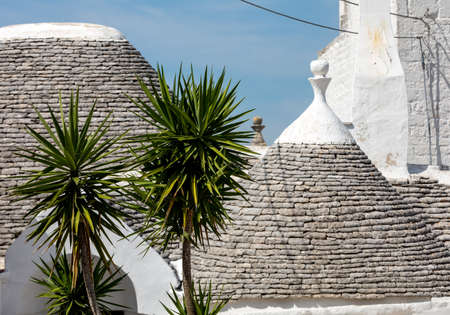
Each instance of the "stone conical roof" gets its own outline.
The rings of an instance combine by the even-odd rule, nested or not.
[[[97,100],[96,110],[98,119],[102,119],[108,112],[113,111],[114,121],[110,130],[115,135],[129,129],[132,135],[144,131],[142,124],[130,110],[132,106],[125,93],[134,98],[144,96],[137,83],[136,75],[149,78],[157,84],[156,72],[136,49],[115,29],[99,25],[72,23],[41,23],[39,24],[17,25],[0,28],[0,119],[2,126],[0,130],[0,256],[3,256],[10,243],[22,230],[26,223],[22,217],[32,202],[11,205],[11,198],[7,196],[7,191],[16,185],[17,181],[11,176],[19,174],[22,169],[34,166],[13,154],[17,147],[32,147],[34,143],[25,131],[25,125],[42,131],[31,105],[45,113],[48,105],[52,107],[58,106],[58,94],[60,90],[65,99],[63,103],[67,104],[70,91],[80,87],[80,106],[81,116],[86,116],[89,108]],[[128,223],[133,227],[133,222]]]
[[[245,181],[241,183],[247,191],[247,201],[241,200],[228,203],[233,221],[219,240],[215,238],[211,240],[209,250],[196,252],[193,264],[195,278],[204,282],[212,281],[214,287],[235,299],[315,297],[372,299],[399,296],[441,296],[450,294],[450,260],[448,250],[424,222],[419,211],[408,205],[374,166],[353,140],[339,125],[341,121],[332,119],[321,125],[322,130],[341,130],[339,135],[322,135],[316,143],[302,139],[280,137],[259,162],[249,171],[252,181]],[[300,138],[308,134],[307,123],[302,126],[293,124]],[[319,84],[328,78],[315,78]]]

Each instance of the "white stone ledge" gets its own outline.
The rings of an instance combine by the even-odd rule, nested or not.
[[[95,40],[102,41],[122,41],[127,39],[115,28],[100,25],[84,23],[37,23],[35,24],[27,24],[13,25],[0,28],[0,41],[23,39],[53,38],[70,39]]]
[[[273,300],[246,300],[230,303],[221,314],[226,315],[330,315],[397,315],[401,314],[416,315],[446,315],[450,314],[450,298],[433,298],[425,297],[421,298],[407,297],[402,298],[389,298],[378,300],[327,299],[312,299],[307,298],[299,299]]]

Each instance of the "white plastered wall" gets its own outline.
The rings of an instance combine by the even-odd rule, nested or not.
[[[397,30],[397,17],[388,13],[395,12],[395,0],[385,0],[375,1],[362,0],[354,2],[358,6],[340,1],[340,28],[360,33],[356,34],[342,33],[320,53],[320,58],[328,60],[330,64],[330,71],[329,76],[333,79],[327,92],[327,99],[330,106],[351,131],[358,144],[385,176],[389,178],[407,178],[408,126],[408,113],[405,78],[397,50],[397,39],[393,38]]]
[[[170,289],[171,284],[175,286],[178,282],[172,268],[152,249],[144,257],[141,252],[144,248],[140,246],[142,239],[138,236],[128,239],[121,239],[112,233],[108,235],[113,244],[106,242],[107,249],[113,256],[114,264],[120,267],[122,272],[127,273],[127,279],[122,284],[127,291],[121,292],[111,298],[116,302],[125,304],[131,308],[125,314],[166,315],[159,301],[170,304],[166,294]],[[48,262],[55,251],[53,247],[46,251],[38,250],[25,240],[31,229],[27,228],[13,243],[6,253],[6,271],[0,274],[0,315],[45,315],[45,299],[35,297],[40,293],[41,288],[30,281],[30,277],[40,275],[33,262],[39,262],[39,257]],[[121,231],[126,235],[130,235],[132,231],[126,225]],[[94,249],[93,255],[97,255]]]
[[[403,18],[397,19],[397,26],[401,35],[412,36],[421,36],[422,40],[415,38],[399,39],[398,44],[400,55],[406,78],[409,112],[409,131],[408,162],[412,165],[425,166],[429,165],[449,167],[450,163],[450,26],[450,0],[397,0],[397,9],[400,13],[421,18],[423,20]],[[425,71],[422,67],[422,51],[424,55]]]
[[[319,58],[329,61],[330,67],[328,76],[332,78],[326,94],[327,101],[330,106],[343,123],[347,125],[351,124],[352,120],[353,85],[355,62],[356,48],[356,39],[355,35],[349,34],[342,34],[337,37],[324,50],[319,53]]]
[[[392,31],[390,10],[391,5],[390,0],[360,0],[360,25],[355,74],[353,88],[353,96],[352,121],[354,128],[352,133],[359,145],[381,172],[388,178],[407,178],[408,116],[405,78],[398,54],[397,44]]]
[[[442,183],[450,183],[449,171],[445,171],[450,165],[450,25],[450,0],[390,0],[390,12],[420,18],[416,19],[407,18],[391,15],[393,32],[395,36],[412,38],[395,38],[393,42],[397,47],[405,77],[405,81],[407,93],[408,126],[407,161],[410,173],[436,178]],[[359,35],[346,34],[342,33],[319,54],[321,58],[327,59],[330,63],[330,75],[333,79],[327,92],[328,103],[340,118],[351,128],[353,120],[352,102],[354,89],[353,83],[355,76],[355,61],[358,55],[356,49]],[[359,31],[359,7],[340,1],[340,27],[354,31]],[[424,54],[425,72],[422,68],[422,51]],[[438,168],[445,168],[441,172]],[[422,40],[416,39],[421,36]],[[422,50],[420,46],[422,41]]]
[[[329,61],[330,69],[328,75],[332,80],[326,93],[327,101],[330,106],[339,118],[347,125],[351,124],[352,118],[353,87],[353,83],[355,72],[355,68],[356,48],[358,39],[358,35],[346,33],[341,33],[325,48],[319,52],[319,58]],[[359,6],[352,5],[339,0],[339,10],[340,28],[358,33],[359,27]],[[355,0],[354,3],[359,4],[359,0]]]

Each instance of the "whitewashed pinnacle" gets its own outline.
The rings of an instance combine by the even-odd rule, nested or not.
[[[326,76],[328,72],[329,66],[328,62],[324,60],[315,60],[311,62],[310,67],[314,77],[309,79],[314,92],[314,99],[310,106],[290,125],[285,129],[274,143],[315,144],[346,144],[355,142],[352,136],[345,126],[336,115],[329,106],[326,101],[325,93],[331,79]]]

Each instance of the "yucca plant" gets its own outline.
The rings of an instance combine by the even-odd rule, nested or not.
[[[222,203],[226,200],[240,196],[245,192],[237,179],[249,179],[244,170],[248,165],[247,154],[252,153],[244,144],[252,137],[252,132],[241,131],[237,129],[246,121],[241,118],[251,111],[240,113],[234,113],[241,102],[236,100],[237,84],[225,83],[225,71],[215,80],[212,73],[206,68],[198,83],[195,79],[192,67],[189,75],[183,76],[181,65],[179,73],[175,77],[171,92],[166,81],[163,68],[158,66],[157,72],[159,81],[160,93],[154,85],[148,86],[139,79],[140,86],[147,99],[130,99],[139,110],[137,114],[144,122],[156,128],[156,132],[129,138],[135,145],[134,153],[142,171],[142,176],[129,185],[128,193],[146,205],[136,209],[145,211],[148,215],[149,223],[145,228],[148,243],[152,245],[162,239],[162,247],[173,241],[182,241],[183,287],[188,315],[195,315],[194,303],[192,299],[191,252],[191,245],[202,246],[209,233],[220,235],[230,218]]]
[[[193,286],[193,292],[191,293],[196,315],[217,315],[225,307],[229,300],[230,299],[223,299],[219,297],[218,301],[214,302],[212,295],[211,283],[209,283],[209,286],[202,289],[201,285],[199,282],[197,291]],[[172,287],[171,291],[168,295],[175,309],[170,308],[166,305],[162,304],[164,308],[169,315],[187,315],[185,299],[180,299],[176,291]]]
[[[91,124],[94,114],[95,102],[82,125],[79,121],[79,92],[71,93],[68,116],[64,113],[61,95],[59,99],[60,110],[59,116],[49,106],[48,111],[50,116],[49,123],[35,107],[36,113],[45,131],[41,134],[27,126],[27,131],[36,141],[35,150],[20,149],[18,154],[23,157],[40,165],[39,169],[34,170],[23,176],[27,181],[14,189],[14,193],[19,196],[17,200],[36,198],[35,206],[27,212],[26,217],[37,220],[32,225],[33,229],[26,239],[43,242],[40,246],[56,246],[56,256],[57,258],[68,241],[70,245],[72,258],[71,266],[73,287],[77,283],[79,261],[81,263],[82,273],[93,315],[100,315],[95,296],[91,252],[91,241],[105,264],[112,259],[105,246],[103,237],[107,238],[106,232],[110,231],[124,238],[119,226],[125,214],[118,208],[113,206],[113,197],[117,182],[121,180],[116,174],[124,169],[124,158],[113,158],[112,154],[119,149],[118,143],[124,135],[108,138],[106,137],[111,121],[111,113],[106,116],[95,129]]]
[[[41,272],[43,277],[33,277],[31,281],[41,286],[46,291],[38,296],[46,299],[48,307],[48,314],[80,315],[91,314],[89,302],[84,283],[82,279],[81,270],[79,270],[74,285],[71,265],[71,261],[67,256],[65,250],[59,258],[51,257],[51,264],[46,263],[44,260],[40,259],[40,263],[34,263]],[[93,285],[99,309],[102,314],[109,314],[112,307],[116,307],[125,308],[125,306],[105,300],[113,293],[123,291],[117,287],[126,275],[119,275],[120,269],[113,269],[109,265],[105,265],[102,260],[98,260],[93,270]]]

